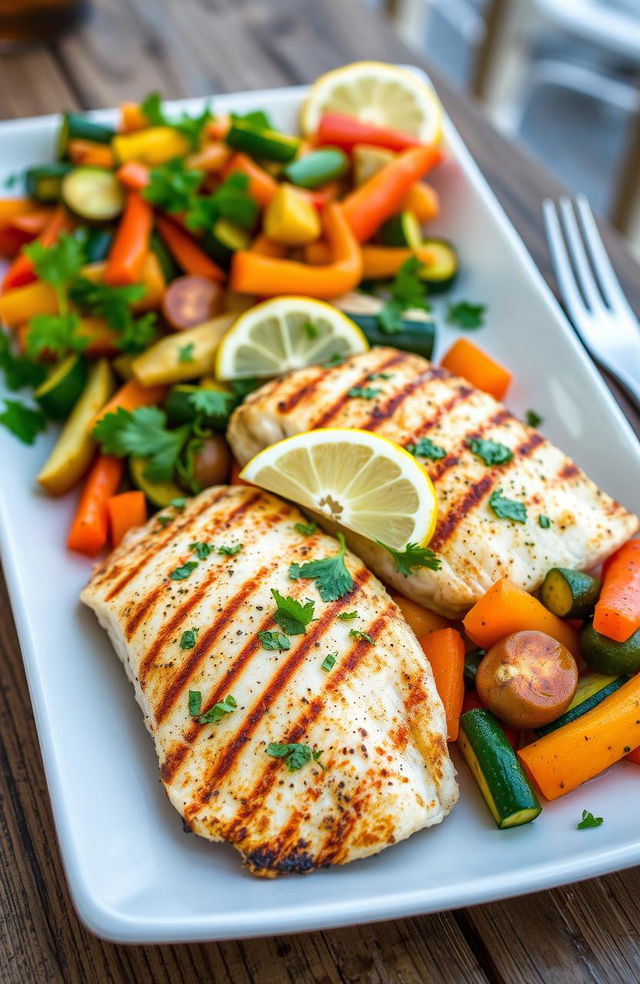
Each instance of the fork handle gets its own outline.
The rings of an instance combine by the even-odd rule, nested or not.
[[[607,367],[610,373],[619,383],[629,398],[635,405],[636,409],[640,410],[640,380],[626,371]]]

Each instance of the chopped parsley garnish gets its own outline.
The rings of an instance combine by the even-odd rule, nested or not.
[[[467,445],[473,454],[480,458],[488,466],[507,463],[513,459],[513,451],[504,444],[485,439],[472,439],[467,442]]]
[[[548,529],[551,525],[551,520],[545,515],[541,514],[538,518],[538,522],[539,526],[543,529]]]
[[[336,662],[338,654],[337,653],[331,653],[326,656],[321,665],[321,667],[324,671],[329,672],[334,666]]]
[[[38,433],[45,429],[46,421],[43,413],[39,410],[33,409],[16,400],[6,399],[4,409],[0,414],[0,424],[8,430],[23,443],[29,445],[33,444]]]
[[[586,829],[601,826],[604,821],[603,817],[595,817],[590,811],[584,810],[582,812],[582,818],[577,825],[577,829]]]
[[[543,423],[543,417],[533,409],[528,409],[525,414],[525,419],[528,426],[535,428],[539,426]]]
[[[414,444],[412,443],[407,445],[406,450],[416,457],[438,460],[446,457],[446,453],[445,449],[431,441],[428,437],[422,437]]]
[[[320,760],[320,756],[324,753],[320,750],[315,750],[306,744],[294,743],[270,743],[266,749],[266,754],[275,758],[283,758],[288,771],[293,772],[298,771],[311,761],[317,762],[325,772],[326,768]]]
[[[441,565],[441,561],[433,551],[425,547],[421,547],[417,544],[413,543],[409,543],[403,551],[393,549],[380,541],[376,541],[390,553],[394,560],[397,571],[407,578],[412,574],[414,568],[427,568],[436,571],[440,569]]]
[[[158,514],[155,518],[162,528],[166,527],[172,520],[172,517],[162,514]]]
[[[200,691],[189,690],[188,695],[188,711],[191,716],[196,716],[200,714],[202,702],[202,696]]]
[[[446,319],[448,323],[464,329],[471,330],[477,329],[483,326],[486,309],[486,305],[472,303],[464,300],[449,305],[447,310]]]
[[[178,347],[178,363],[185,363],[192,362],[194,358],[194,342],[190,342],[186,344]]]
[[[205,560],[215,549],[213,545],[205,542],[197,541],[189,544],[189,549],[194,550],[199,560]]]
[[[178,497],[171,499],[169,505],[175,509],[181,511],[185,508],[186,504],[186,499],[183,497]]]
[[[199,388],[189,394],[188,398],[197,414],[210,418],[217,418],[224,422],[237,402],[235,394],[220,390]]]
[[[345,563],[346,544],[342,533],[337,533],[337,537],[340,543],[340,550],[336,555],[322,559],[309,561],[302,565],[292,564],[289,569],[289,576],[291,580],[304,579],[313,579],[323,601],[327,602],[338,600],[343,597],[354,588],[354,581]]]
[[[337,617],[343,621],[347,621],[352,620],[358,617],[358,612],[354,610],[354,611],[340,613]]]
[[[519,501],[509,499],[503,496],[502,489],[497,489],[491,495],[489,499],[489,505],[497,517],[511,520],[522,524],[526,523],[527,517],[527,512],[526,505]]]
[[[177,130],[185,136],[193,149],[198,148],[205,125],[213,118],[209,101],[207,101],[202,112],[198,115],[192,116],[183,112],[179,118],[175,119],[167,118],[163,108],[160,94],[152,91],[141,104],[140,108],[151,126],[169,126]]]
[[[171,430],[166,427],[166,414],[156,406],[141,406],[132,411],[119,407],[113,412],[106,414],[95,426],[93,435],[100,444],[103,452],[120,457],[130,456],[147,458],[147,462],[144,474],[151,482],[166,482],[172,479],[181,452],[189,436],[189,426],[184,426]]]
[[[58,314],[37,314],[30,319],[26,339],[26,349],[29,356],[35,359],[44,349],[61,358],[69,352],[81,351],[88,346],[88,336],[79,333],[80,319],[78,313],[69,310],[69,290],[72,283],[78,276],[86,260],[83,242],[63,231],[56,243],[48,247],[36,240],[24,247],[24,252],[31,260],[38,278],[52,286],[55,292],[58,305]]]
[[[299,533],[304,536],[309,536],[316,532],[317,528],[317,524],[311,520],[309,523],[298,522],[294,524],[294,529]]]
[[[216,549],[219,555],[226,556],[234,556],[241,552],[243,548],[243,544],[238,543],[231,546],[226,545],[222,545]]]
[[[196,644],[199,628],[194,628],[183,631],[180,641],[180,649],[187,650],[194,648]]]
[[[362,398],[368,400],[373,399],[379,395],[382,391],[380,388],[355,386],[350,388],[347,395],[351,398]]]
[[[249,230],[255,223],[260,208],[249,193],[249,176],[238,172],[230,175],[223,181],[213,194],[206,196],[193,195],[184,222],[190,230],[210,230],[219,218]]]
[[[11,343],[8,335],[0,329],[0,369],[4,373],[7,389],[14,391],[28,386],[35,388],[42,383],[46,375],[46,370],[44,366],[34,362],[22,355],[16,355],[12,352]]]
[[[242,114],[231,113],[231,121],[241,121],[250,124],[253,128],[262,129],[274,129],[273,125],[267,113],[264,110],[258,109]]]
[[[284,597],[275,589],[270,589],[277,606],[274,618],[287,635],[296,635],[304,633],[308,624],[314,620],[314,602],[308,599],[304,605],[291,596]]]
[[[224,700],[217,703],[198,718],[198,723],[203,724],[215,723],[221,720],[224,716],[233,712],[237,707],[237,703],[232,695],[228,695]]]
[[[172,571],[169,576],[171,580],[184,580],[190,577],[191,574],[198,565],[198,561],[188,561]]]
[[[121,350],[130,353],[142,352],[155,338],[155,314],[150,312],[137,319],[133,317],[131,305],[142,298],[145,292],[144,284],[136,284],[113,287],[103,283],[95,283],[84,277],[79,277],[70,285],[69,294],[72,301],[82,310],[92,315],[105,318],[110,327],[119,334],[119,346]]]
[[[166,213],[173,214],[185,212],[191,207],[192,201],[204,179],[204,171],[186,168],[182,159],[178,157],[173,159],[162,165],[152,168],[148,185],[142,190],[143,197]]]
[[[374,639],[367,633],[363,631],[353,628],[349,630],[349,636],[356,639],[368,642],[369,644],[374,645]]]
[[[427,300],[427,288],[425,283],[419,276],[421,264],[418,258],[414,256],[405,261],[398,271],[390,285],[389,289],[391,297],[377,314],[377,320],[381,329],[388,334],[399,333],[404,328],[403,313],[406,309],[430,310],[430,306]]]
[[[393,378],[393,374],[384,372],[376,372],[368,375],[367,378],[369,380],[374,381],[379,379],[386,380]]]
[[[264,630],[258,632],[258,636],[265,650],[275,650],[282,651],[290,649],[290,641],[287,636],[280,632]]]
[[[345,356],[340,353],[336,352],[331,355],[329,360],[322,364],[324,368],[331,368],[336,367],[342,365],[345,360]]]

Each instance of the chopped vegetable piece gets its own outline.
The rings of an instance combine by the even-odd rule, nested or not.
[[[143,199],[140,193],[130,190],[125,207],[107,263],[105,274],[105,282],[113,286],[134,284],[142,280],[146,258],[149,250],[149,244],[153,221],[153,213],[150,204]]]
[[[464,378],[473,385],[500,400],[504,397],[510,384],[512,377],[510,372],[466,338],[460,338],[453,345],[442,360],[442,366],[451,372]]]
[[[415,634],[419,638],[432,631],[449,627],[449,621],[436,613],[401,594],[391,591],[391,596],[400,609],[406,621]]]
[[[93,557],[106,545],[108,534],[108,523],[107,500],[116,493],[122,478],[124,465],[120,459],[105,455],[98,455],[92,466],[85,483],[67,541],[67,548]]]
[[[284,174],[292,184],[308,189],[316,189],[335,179],[343,176],[349,168],[349,159],[340,149],[329,147],[311,152],[289,164],[284,170]]]
[[[234,117],[226,136],[227,144],[237,150],[245,152],[251,156],[270,161],[283,162],[291,161],[297,154],[301,143],[300,139],[255,124],[248,120]]]
[[[402,208],[414,213],[421,224],[423,225],[437,217],[440,211],[440,203],[438,194],[434,188],[426,182],[416,182],[409,190],[403,202]]]
[[[534,410],[530,409],[525,412],[525,420],[528,426],[535,428],[540,426],[543,422],[543,417],[538,413]]]
[[[447,737],[449,741],[456,741],[458,737],[460,717],[464,696],[464,679],[465,649],[462,637],[454,628],[444,628],[429,632],[420,638],[420,644],[431,665],[437,690],[444,707],[447,725]]]
[[[198,491],[212,486],[226,484],[228,479],[231,466],[231,452],[223,434],[213,434],[207,437],[196,439],[196,448],[192,458],[192,469],[193,491]]]
[[[34,282],[37,278],[34,262],[30,255],[23,251],[17,257],[6,272],[2,282],[2,292]],[[37,242],[44,248],[48,248],[56,243],[61,233],[69,228],[70,222],[65,209],[60,205],[52,214]]]
[[[119,408],[130,411],[143,406],[157,406],[162,402],[166,393],[166,388],[161,386],[143,387],[134,379],[126,382],[101,409],[94,420],[92,429],[109,414],[113,413]]]
[[[159,166],[175,158],[184,156],[190,151],[190,142],[181,134],[171,126],[154,126],[139,131],[123,134],[117,134],[112,141],[112,145],[117,161],[121,164],[131,161],[136,161],[151,166]]]
[[[74,169],[63,178],[61,188],[62,199],[71,212],[82,220],[89,222],[108,222],[114,220],[122,211],[124,203],[122,187],[113,172],[105,168],[84,166]]]
[[[269,203],[264,214],[264,232],[270,240],[289,246],[301,246],[320,238],[321,224],[317,210],[299,190],[284,182]]]
[[[126,533],[131,529],[144,524],[147,520],[146,501],[143,492],[136,490],[122,493],[109,498],[106,503],[111,533],[111,539],[114,547],[118,546]]]
[[[144,386],[151,386],[177,383],[213,373],[215,368],[215,358],[219,342],[238,315],[234,312],[228,312],[193,328],[186,329],[177,334],[173,333],[161,339],[132,361],[131,367],[134,377]],[[181,363],[179,359],[179,349],[187,344],[194,344],[192,360],[188,363]]]
[[[412,147],[420,146],[420,141],[411,135],[391,128],[376,126],[347,115],[338,113],[326,113],[321,117],[316,133],[315,140],[318,145],[332,145],[349,150],[360,144],[384,148],[394,151],[402,151]]]
[[[594,611],[594,628],[603,635],[617,642],[626,642],[640,627],[640,540],[630,540],[619,549],[606,563],[603,569],[603,579],[602,590]]]
[[[266,171],[262,168],[247,155],[238,151],[231,158],[223,173],[227,177],[232,174],[237,173],[245,174],[249,179],[248,192],[259,206],[266,207],[278,190],[278,182]]]
[[[169,326],[174,330],[179,331],[196,326],[211,319],[221,313],[224,305],[224,293],[220,284],[208,278],[200,276],[182,276],[173,281],[167,288],[162,301],[162,313]]]
[[[591,614],[600,593],[601,583],[597,578],[592,577],[584,572],[571,570],[564,568],[552,568],[546,574],[541,590],[541,599],[544,606],[560,618],[583,619]]]
[[[586,622],[580,633],[580,642],[583,656],[588,665],[599,672],[615,674],[634,674],[640,672],[640,628],[623,642],[617,642],[603,635],[596,630],[593,623]]]
[[[222,284],[225,279],[225,273],[202,249],[192,237],[173,222],[159,216],[156,219],[156,224],[162,238],[176,261],[185,273],[195,276],[201,276]]]
[[[464,665],[464,683],[466,688],[470,689],[474,689],[476,685],[476,678],[478,669],[482,660],[486,654],[485,650],[480,648],[475,648],[466,653]]]
[[[47,376],[43,383],[36,389],[34,394],[35,398],[44,412],[49,418],[60,420],[67,417],[82,394],[87,380],[88,372],[86,360],[80,355],[76,353],[68,356],[59,363]]]
[[[425,280],[424,275],[434,260],[434,254],[430,248],[423,245],[417,248],[387,246],[368,243],[362,247],[363,267],[363,278],[369,280],[387,279],[396,275],[403,265],[410,261],[416,262],[418,268],[421,272],[421,280]]]
[[[627,677],[590,672],[580,678],[573,698],[566,712],[548,724],[534,729],[538,737],[542,736],[568,724],[592,709],[627,682]]]

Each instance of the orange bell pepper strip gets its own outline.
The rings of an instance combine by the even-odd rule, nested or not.
[[[109,145],[87,140],[75,138],[69,141],[68,151],[68,155],[71,162],[77,165],[98,167],[112,169],[116,163],[113,151]]]
[[[89,472],[82,491],[75,516],[67,540],[68,549],[93,557],[106,545],[108,536],[108,523],[107,500],[116,493],[124,472],[124,459],[98,454]]]
[[[187,168],[200,170],[210,173],[215,173],[221,170],[227,164],[231,157],[233,152],[226,144],[217,141],[204,144],[202,148],[187,157],[185,163]]]
[[[111,541],[114,547],[118,546],[125,535],[130,529],[143,525],[147,519],[147,511],[145,495],[142,491],[135,490],[126,492],[110,497],[106,503],[111,535]]]
[[[422,225],[437,217],[440,211],[440,203],[438,194],[434,188],[426,182],[416,182],[409,190],[403,201],[400,211],[411,211]]]
[[[319,239],[314,242],[307,244],[304,248],[304,257],[307,264],[314,266],[322,266],[330,263],[332,258],[331,255],[331,250],[327,242],[323,239]]]
[[[298,261],[266,257],[249,251],[239,251],[234,254],[231,267],[230,287],[235,291],[266,297],[292,292],[313,297],[329,299],[352,290],[362,279],[362,261],[361,250],[349,227],[341,206],[336,203],[329,203],[323,214],[323,224],[324,234],[332,253],[332,262],[324,266],[312,267]]]
[[[107,262],[105,274],[105,282],[112,286],[130,285],[141,281],[146,259],[149,249],[149,242],[153,224],[153,212],[151,204],[145,200],[139,192],[130,191]]]
[[[188,233],[173,222],[160,216],[156,216],[156,224],[162,238],[177,263],[185,273],[196,276],[203,276],[222,284],[226,278],[224,271],[205,253],[194,239]]]
[[[393,277],[407,260],[415,256],[426,267],[434,263],[435,259],[434,253],[427,247],[422,247],[414,250],[409,248],[384,246],[369,244],[362,247],[363,265],[363,277],[371,279],[381,279]]]
[[[250,247],[251,252],[261,255],[276,258],[281,258],[285,256],[287,251],[287,247],[270,239],[263,233],[255,238]]]
[[[454,374],[462,377],[476,387],[492,395],[495,399],[500,400],[505,396],[512,379],[512,374],[503,366],[472,342],[463,338],[456,341],[443,358],[440,364]]]
[[[36,275],[32,260],[22,251],[8,269],[2,283],[2,291],[34,282],[38,279]],[[72,224],[63,206],[58,206],[51,215],[38,240],[44,247],[49,247],[55,244],[62,231],[69,230]]]
[[[128,133],[147,128],[150,124],[146,116],[143,112],[139,104],[131,102],[125,102],[120,105],[120,132]]]
[[[279,187],[278,182],[267,172],[257,164],[247,155],[241,152],[236,152],[229,161],[223,172],[225,178],[234,173],[242,173],[247,175],[249,179],[248,191],[250,195],[259,206],[265,207],[275,195]]]
[[[420,644],[431,665],[437,690],[444,707],[447,725],[447,736],[449,741],[455,741],[458,737],[460,716],[464,698],[464,672],[465,649],[464,642],[459,632],[452,628],[444,628],[429,632],[420,638]]]
[[[0,225],[3,225],[16,216],[33,210],[34,206],[33,199],[26,197],[18,197],[14,198],[0,198]]]
[[[384,221],[400,210],[405,197],[413,184],[442,160],[443,154],[440,148],[435,146],[419,146],[404,151],[387,164],[367,181],[347,195],[342,204],[347,220],[359,242],[365,242],[373,235]]]
[[[596,631],[617,642],[625,642],[640,626],[640,540],[629,541],[616,551],[604,565],[602,590],[594,610],[593,626]]]
[[[167,387],[161,386],[144,387],[133,378],[124,383],[121,388],[117,391],[95,417],[91,428],[92,430],[107,414],[115,412],[119,408],[131,411],[142,406],[158,405],[163,401],[167,391]]]
[[[141,162],[131,160],[120,166],[116,173],[116,176],[122,185],[130,191],[140,191],[148,185],[150,181],[150,177],[149,168]]]

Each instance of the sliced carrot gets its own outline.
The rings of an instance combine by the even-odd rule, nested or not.
[[[640,745],[640,673],[595,707],[580,717],[521,749],[517,754],[529,775],[548,801],[559,798],[600,773]]]
[[[503,366],[487,354],[476,345],[465,338],[461,338],[456,341],[442,360],[442,366],[451,372],[462,377],[478,388],[501,400],[505,395],[512,379],[512,374]]]
[[[204,144],[202,148],[187,157],[185,163],[188,168],[200,170],[210,173],[216,173],[221,170],[229,161],[233,152],[225,143],[216,141]]]
[[[2,283],[2,291],[34,282],[37,278],[32,260],[22,251],[8,269]],[[43,246],[48,247],[54,245],[63,230],[71,229],[71,222],[64,208],[59,205],[51,215],[38,240]]]
[[[398,593],[391,591],[391,596],[400,609],[406,621],[418,638],[429,632],[449,627],[449,620]]]
[[[163,217],[157,216],[156,221],[157,227],[169,250],[178,264],[185,273],[207,277],[221,283],[226,279],[224,271],[207,255],[190,235],[173,222]]]
[[[404,199],[400,211],[411,211],[422,225],[437,217],[440,211],[440,204],[438,194],[434,188],[426,182],[417,182],[412,185]]]
[[[150,175],[149,168],[144,164],[138,161],[131,160],[120,166],[116,173],[117,178],[124,187],[131,191],[140,191],[150,183]]]
[[[108,414],[120,408],[130,411],[142,406],[158,405],[163,401],[167,391],[166,387],[162,386],[144,387],[133,378],[124,383],[121,388],[117,391],[95,417],[91,429]]]
[[[69,140],[68,155],[71,162],[77,165],[98,167],[112,169],[116,164],[114,153],[109,145],[79,138]]]
[[[95,460],[85,481],[71,529],[67,541],[67,548],[93,557],[106,545],[108,534],[108,523],[107,500],[115,494],[122,479],[124,468],[124,459],[99,454]]]
[[[522,588],[505,579],[500,579],[481,597],[463,619],[464,627],[468,635],[475,644],[487,649],[506,636],[518,631],[533,630],[544,632],[564,644],[576,658],[580,650],[577,632],[564,621],[545,608],[542,603]]]
[[[640,626],[640,540],[630,540],[614,553],[604,566],[602,590],[598,601],[595,606],[593,625],[596,630],[605,636],[618,642],[625,642]]]
[[[262,207],[266,206],[274,196],[278,189],[279,185],[277,181],[247,155],[241,152],[236,152],[229,161],[223,172],[225,177],[236,172],[246,174],[249,178],[248,190],[251,197]]]
[[[112,286],[122,286],[137,283],[142,279],[146,259],[149,249],[149,242],[153,224],[153,211],[151,205],[136,191],[130,191],[107,262],[105,274],[105,282]]]
[[[420,638],[420,644],[431,665],[437,690],[445,710],[447,725],[447,736],[449,741],[457,740],[459,729],[459,722],[464,696],[464,670],[465,648],[462,636],[454,628],[444,628],[429,632]]]
[[[120,105],[120,132],[130,133],[149,127],[149,121],[138,103],[126,102]]]
[[[110,497],[106,502],[111,534],[111,541],[114,547],[118,546],[124,536],[130,529],[144,524],[147,519],[147,512],[145,494],[141,491],[136,490],[123,493]]]

